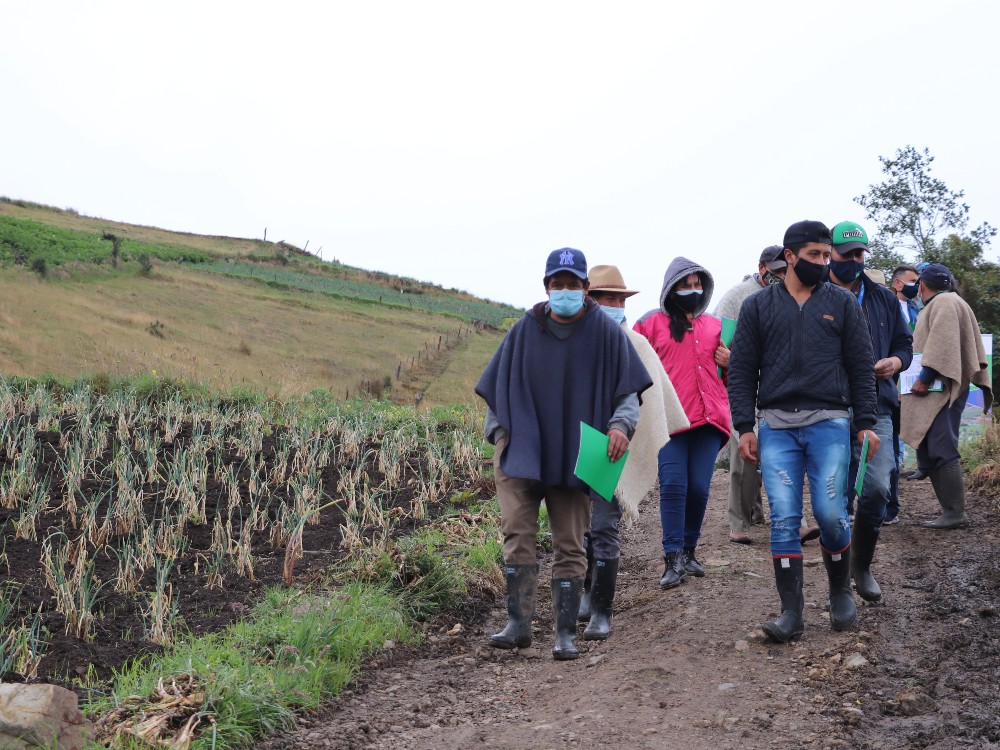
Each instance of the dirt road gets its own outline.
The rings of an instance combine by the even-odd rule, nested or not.
[[[492,748],[679,748],[686,750],[801,748],[934,748],[1000,748],[1000,518],[992,502],[973,496],[968,501],[975,526],[950,533],[919,529],[919,521],[936,516],[937,508],[929,482],[904,482],[902,523],[884,529],[873,568],[885,594],[879,606],[860,605],[857,630],[834,633],[826,616],[827,583],[817,541],[805,545],[806,635],[788,646],[764,643],[753,631],[778,611],[765,525],[753,528],[754,545],[740,546],[726,541],[726,474],[717,471],[699,555],[709,573],[669,592],[660,591],[659,523],[654,500],[647,500],[640,522],[626,534],[612,638],[601,644],[578,641],[587,652],[576,662],[551,660],[552,626],[544,559],[534,650],[508,653],[484,647],[487,636],[502,626],[506,614],[498,607],[483,622],[455,635],[437,634],[415,654],[386,654],[364,674],[356,687],[317,717],[305,720],[298,731],[274,737],[262,746],[269,750],[374,748],[456,750],[483,745]]]

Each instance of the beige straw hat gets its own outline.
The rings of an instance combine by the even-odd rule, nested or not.
[[[628,296],[639,294],[638,290],[627,290],[622,274],[616,265],[596,265],[589,270],[590,292],[606,292],[623,293]]]

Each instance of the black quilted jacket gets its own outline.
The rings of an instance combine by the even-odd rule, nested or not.
[[[782,284],[770,286],[751,296],[743,303],[732,347],[728,378],[728,392],[734,427],[742,434],[752,431],[756,416],[755,408],[795,411],[814,409],[853,409],[854,428],[858,430],[873,428],[877,418],[876,383],[871,337],[860,307],[852,294],[831,284],[824,283],[817,286],[801,310]]]

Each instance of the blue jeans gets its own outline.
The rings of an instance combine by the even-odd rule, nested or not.
[[[886,508],[891,496],[893,471],[898,471],[896,461],[897,455],[894,449],[892,415],[880,413],[873,430],[881,441],[879,449],[868,463],[861,495],[857,504],[857,516],[876,528],[880,527],[886,514]],[[861,445],[856,439],[851,441],[851,458],[848,483],[848,493],[853,496],[861,458]],[[856,433],[852,426],[851,435]]]
[[[660,512],[663,550],[665,555],[687,548],[692,549],[697,546],[707,505],[712,477],[718,452],[728,436],[724,436],[719,429],[709,425],[703,426],[673,435],[659,453]]]
[[[808,474],[813,513],[820,528],[820,539],[822,547],[832,553],[840,552],[849,546],[851,538],[847,509],[847,482],[851,450],[849,421],[844,417],[819,422],[805,427],[789,429],[772,429],[761,419],[759,431],[759,456],[763,480],[769,502],[771,517],[771,549],[773,557],[800,557],[802,553],[800,538],[800,529],[803,511],[803,492],[804,476]]]

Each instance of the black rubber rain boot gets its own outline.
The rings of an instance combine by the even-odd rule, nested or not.
[[[595,574],[594,570],[595,564],[593,547],[588,536],[586,547],[588,566],[586,575],[584,581],[583,590],[580,601],[580,608],[578,616],[578,621],[588,621],[591,616],[591,608],[592,588],[594,584],[594,578]]]
[[[942,530],[959,528],[968,526],[969,519],[965,512],[965,489],[960,463],[956,461],[936,469],[932,469],[929,473],[935,493],[943,510],[942,515],[932,521],[922,523],[922,527]]]
[[[592,613],[583,635],[584,640],[605,640],[610,636],[613,603],[616,587],[616,582],[619,565],[619,559],[612,560],[597,560],[595,564],[595,576],[592,594]]]
[[[853,591],[851,587],[851,547],[849,546],[840,553],[831,553],[823,549],[822,554],[828,577],[830,594],[830,619],[831,627],[838,632],[853,627],[857,617],[857,609]]]
[[[695,577],[704,577],[705,573],[704,567],[695,557],[695,547],[683,549],[683,562],[685,571],[687,575]]]
[[[680,550],[664,555],[665,570],[659,582],[661,589],[670,589],[679,585],[686,579],[687,573],[684,566],[683,551]]]
[[[507,589],[507,604],[509,620],[503,631],[491,636],[489,642],[491,646],[504,649],[525,648],[532,644],[532,621],[535,613],[538,572],[538,564],[533,565],[512,565],[504,567]]]
[[[801,557],[773,558],[775,581],[781,604],[781,613],[779,617],[762,625],[764,631],[772,641],[783,643],[796,640],[802,636],[804,629],[803,616],[804,603],[803,586],[803,562]]]
[[[871,572],[870,568],[874,553],[880,533],[880,529],[859,515],[855,519],[852,535],[851,556],[850,567],[856,590],[861,598],[869,602],[876,602],[881,599],[882,593],[879,585]]]
[[[553,579],[551,584],[556,635],[553,650],[553,657],[557,660],[571,660],[580,657],[575,644],[577,621],[583,584],[582,579]]]

